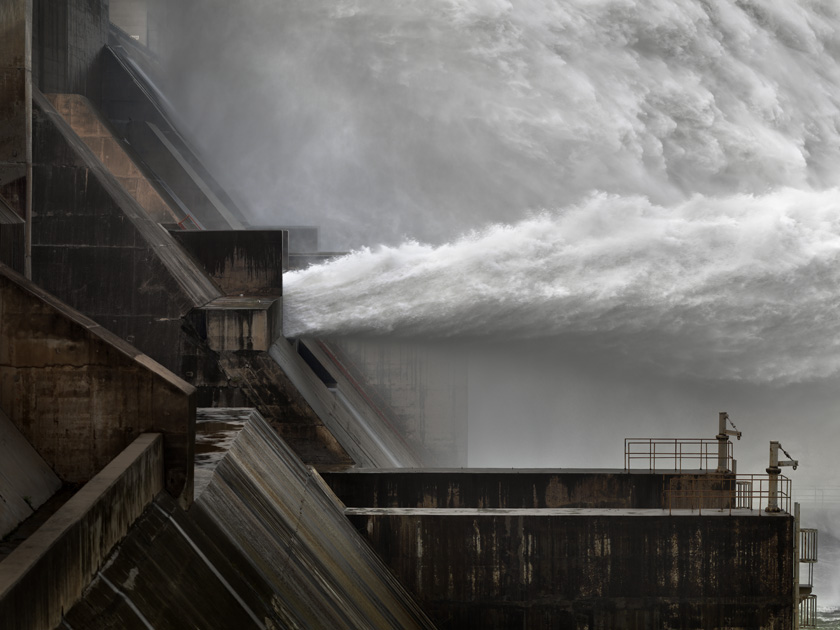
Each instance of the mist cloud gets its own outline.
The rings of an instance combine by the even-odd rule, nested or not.
[[[432,0],[422,3],[251,0],[234,4],[216,1],[185,5],[184,19],[172,21],[179,34],[168,64],[173,102],[193,120],[197,140],[219,164],[217,170],[259,223],[321,225],[327,250],[410,239],[439,244],[469,230],[500,222],[516,222],[539,208],[557,208],[581,201],[594,190],[620,195],[643,195],[658,204],[675,204],[695,194],[764,193],[779,186],[818,189],[840,185],[838,13],[831,2],[626,1],[550,1]]]

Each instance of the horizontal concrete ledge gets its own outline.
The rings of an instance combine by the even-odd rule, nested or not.
[[[113,548],[125,535],[131,525],[155,496],[163,490],[163,440],[160,434],[146,433],[139,436],[81,489],[41,527],[0,563],[0,628],[6,630],[30,628],[53,628],[60,624],[63,611],[68,610],[79,598]]]
[[[281,296],[246,296],[229,296],[218,298],[199,308],[201,310],[269,310]]]
[[[752,516],[765,518],[791,517],[786,512],[770,513],[760,510],[738,509],[722,509],[704,508],[699,514],[697,510],[683,509],[632,509],[610,508],[345,508],[345,516],[401,516],[470,517],[517,517],[521,516],[560,517],[579,516],[586,517],[599,516],[636,517],[735,516]]]
[[[623,474],[646,475],[684,475],[717,474],[714,470],[698,469],[655,469],[591,468],[409,468],[386,468],[353,468],[333,473],[337,475],[343,474],[348,475],[382,475],[389,474],[412,475],[453,474],[476,475],[485,475],[489,474],[519,476],[553,474],[571,474],[608,475]]]
[[[131,345],[90,318],[61,301],[6,265],[0,263],[0,278],[6,278],[20,291],[33,297],[55,311],[57,315],[71,323],[76,327],[85,330],[91,335],[123,355],[130,360],[140,364],[161,378],[167,381],[170,386],[188,395],[194,393],[195,389],[188,383]]]

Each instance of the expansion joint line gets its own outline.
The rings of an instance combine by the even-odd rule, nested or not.
[[[298,538],[298,534],[300,530],[303,512],[313,475],[311,470],[307,469],[307,477],[304,485],[303,494],[299,506],[297,518],[293,532],[289,540],[286,560],[282,568],[282,572],[284,573],[290,562],[292,551],[292,547],[294,543]]]
[[[159,506],[156,502],[152,504],[160,511],[175,528],[221,583],[247,613],[259,629],[266,630],[266,626],[255,614],[247,604],[224,577],[217,568],[190,537],[172,516],[172,515]]]
[[[148,630],[155,630],[153,626],[152,626],[142,613],[128,596],[114,584],[100,571],[96,573],[100,579],[101,578],[104,583],[111,588],[111,590],[122,598]]]

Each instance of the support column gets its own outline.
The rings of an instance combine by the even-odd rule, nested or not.
[[[24,253],[23,270],[25,277],[31,278],[32,117],[32,0],[4,0],[0,6],[0,194],[8,204],[25,222],[23,249]]]

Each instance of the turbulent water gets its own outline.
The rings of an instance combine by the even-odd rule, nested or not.
[[[833,2],[584,2],[460,0],[405,4],[362,1],[285,7],[298,23],[319,20],[333,41],[288,52],[289,59],[321,67],[328,59],[351,77],[327,75],[324,89],[338,99],[325,105],[316,99],[309,115],[323,114],[321,133],[342,131],[326,146],[316,132],[303,147],[320,146],[316,156],[303,153],[295,170],[320,168],[327,177],[319,196],[363,165],[365,184],[385,189],[366,192],[363,184],[343,187],[347,215],[374,238],[393,242],[404,228],[410,238],[402,244],[359,249],[345,259],[285,277],[287,334],[392,334],[429,337],[500,336],[519,338],[592,335],[598,343],[671,364],[671,369],[699,376],[786,382],[835,375],[840,367],[837,319],[840,240],[840,38],[840,15]]]

